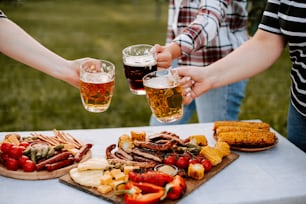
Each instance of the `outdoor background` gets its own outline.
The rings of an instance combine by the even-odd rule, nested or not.
[[[22,131],[80,129],[138,126],[147,126],[151,114],[145,96],[137,96],[130,93],[124,75],[122,63],[121,50],[127,46],[140,43],[155,44],[155,43],[164,44],[166,35],[167,10],[168,2],[163,0],[41,0],[0,0],[0,8],[11,19],[44,45],[65,58],[72,59],[87,57],[106,59],[113,62],[116,66],[116,87],[112,102],[108,111],[103,113],[91,113],[84,110],[81,103],[78,89],[28,67],[0,54],[0,88],[0,131]],[[245,99],[241,108],[240,120],[258,119],[270,123],[272,127],[282,134],[286,135],[287,108],[289,100],[289,92],[290,80],[289,76],[290,66],[288,53],[284,52],[282,58],[269,70],[249,80]],[[191,123],[197,122],[195,115]],[[261,9],[254,9],[257,13]]]

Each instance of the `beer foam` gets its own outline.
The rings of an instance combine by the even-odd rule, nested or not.
[[[152,78],[148,80],[146,80],[144,85],[148,87],[155,88],[168,88],[175,87],[176,85],[173,80],[168,80],[170,79],[166,76],[164,77]]]
[[[106,83],[110,81],[112,81],[112,77],[111,74],[100,75],[87,73],[88,74],[84,74],[81,79],[83,82],[90,83]]]
[[[153,55],[146,55],[144,56],[129,56],[125,58],[125,60],[124,64],[131,66],[139,67],[146,66],[153,66],[157,64],[156,60],[154,59]]]

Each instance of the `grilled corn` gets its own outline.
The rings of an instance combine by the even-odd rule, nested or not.
[[[217,141],[215,145],[215,148],[220,152],[222,157],[223,157],[227,156],[231,153],[229,144],[225,142]]]
[[[216,121],[214,124],[214,130],[215,130],[220,127],[224,126],[241,127],[245,127],[257,129],[263,129],[268,130],[270,129],[270,125],[268,123],[260,122],[254,122],[236,121]]]
[[[214,147],[209,146],[205,146],[201,148],[200,155],[204,156],[207,159],[211,162],[212,166],[215,166],[222,162],[222,155],[218,149]]]
[[[194,144],[192,145],[204,146],[208,145],[207,139],[205,135],[191,135],[193,136],[189,136],[188,141],[189,139],[189,143]]]
[[[188,169],[188,173],[187,171],[188,176],[194,179],[199,180],[203,178],[204,178],[204,172],[205,170],[202,164],[198,163],[194,163],[196,164],[189,164]]]
[[[126,152],[128,152],[128,153],[132,151],[132,149],[134,146],[133,142],[130,136],[126,134],[124,134],[120,136],[119,139],[118,143],[118,147],[122,149]]]
[[[267,131],[258,132],[254,132],[248,131],[250,132],[240,131],[236,131],[232,132],[227,132],[219,133],[217,136],[217,141],[225,142],[229,144],[230,145],[240,145],[259,146],[263,146],[270,145],[274,144],[275,140],[275,135],[273,132]]]

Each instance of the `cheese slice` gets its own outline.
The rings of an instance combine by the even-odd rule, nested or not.
[[[93,170],[83,171],[79,171],[78,168],[74,168],[70,170],[69,173],[72,179],[77,183],[84,186],[91,187],[98,187],[100,184],[101,186],[100,181],[103,175],[103,170]]]
[[[103,158],[92,158],[84,162],[78,164],[78,169],[79,171],[94,170],[104,170],[110,167],[110,165],[107,160],[108,159],[101,157]]]

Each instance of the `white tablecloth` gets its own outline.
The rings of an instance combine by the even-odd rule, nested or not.
[[[297,148],[283,137],[277,133],[279,143],[275,148],[265,151],[253,153],[236,152],[241,156],[219,173],[202,185],[178,203],[201,204],[214,204],[265,203],[289,204],[296,203],[306,204],[306,154]],[[23,203],[32,204],[58,204],[77,203],[96,204],[107,203],[107,202],[95,196],[83,192],[59,182],[58,179],[35,181],[27,181],[8,178],[0,176],[0,204],[19,204]],[[182,138],[195,134],[206,134],[210,145],[214,145],[214,140],[212,136],[212,123],[205,124],[193,124],[173,126],[145,127],[116,128],[104,129],[72,130],[63,130],[84,142],[94,144],[92,151],[94,156],[105,156],[105,148],[109,145],[118,141],[118,137],[123,134],[129,134],[131,130],[145,130],[147,134],[156,133],[164,130],[176,133]],[[46,135],[53,135],[52,131],[37,131]],[[18,132],[23,136],[33,132]],[[6,133],[0,133],[0,139],[2,139]]]

